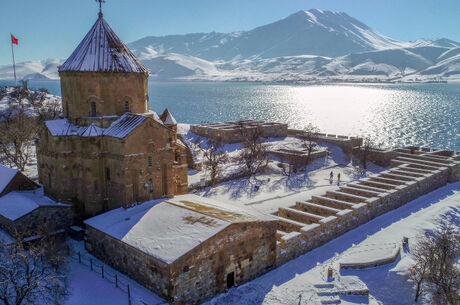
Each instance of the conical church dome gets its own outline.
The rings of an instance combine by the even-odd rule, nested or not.
[[[59,72],[69,71],[86,72],[119,72],[142,73],[149,73],[143,65],[129,49],[120,39],[104,19],[101,14],[97,21],[70,57],[66,60],[64,64],[59,67]]]

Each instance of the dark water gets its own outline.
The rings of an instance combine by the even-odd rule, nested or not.
[[[161,113],[167,106],[179,122],[188,123],[195,123],[247,119],[255,119],[285,122],[292,127],[301,128],[310,123],[319,127],[323,132],[347,135],[369,135],[385,146],[396,146],[414,144],[449,149],[460,150],[460,84],[368,85],[291,85],[248,83],[166,82],[153,82],[149,83],[150,109]],[[60,95],[60,87],[57,81],[37,81],[28,83],[30,88],[46,87],[53,94]]]

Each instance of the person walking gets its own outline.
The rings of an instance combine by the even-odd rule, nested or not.
[[[337,176],[338,183],[340,183],[341,175],[342,174],[338,173]]]
[[[330,180],[333,180],[334,174],[332,170],[330,173]]]

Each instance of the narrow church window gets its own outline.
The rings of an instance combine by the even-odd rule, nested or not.
[[[148,156],[148,166],[150,169],[153,165],[153,161],[152,156]]]
[[[175,161],[178,162],[179,162],[180,158],[180,154],[176,149],[175,154]]]
[[[105,173],[106,171],[106,180],[108,181],[112,180],[110,178],[110,168],[106,168]]]
[[[91,116],[94,117],[97,115],[96,112],[96,104],[93,100],[93,102],[91,102]]]
[[[130,108],[129,103],[127,100],[125,103],[124,109],[125,107],[125,113],[130,112]]]
[[[66,117],[69,118],[69,104],[67,100],[66,103]]]
[[[153,180],[151,179],[149,179],[149,189],[150,193],[153,193]]]

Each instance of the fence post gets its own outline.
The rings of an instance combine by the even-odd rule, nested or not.
[[[102,265],[101,268],[102,278],[104,278],[104,265]]]
[[[115,274],[115,283],[117,289],[118,287],[118,277],[116,273]]]
[[[131,298],[130,287],[128,283],[127,285],[128,299],[129,305],[131,305]]]
[[[92,258],[90,258],[90,270],[93,271],[93,265]]]

